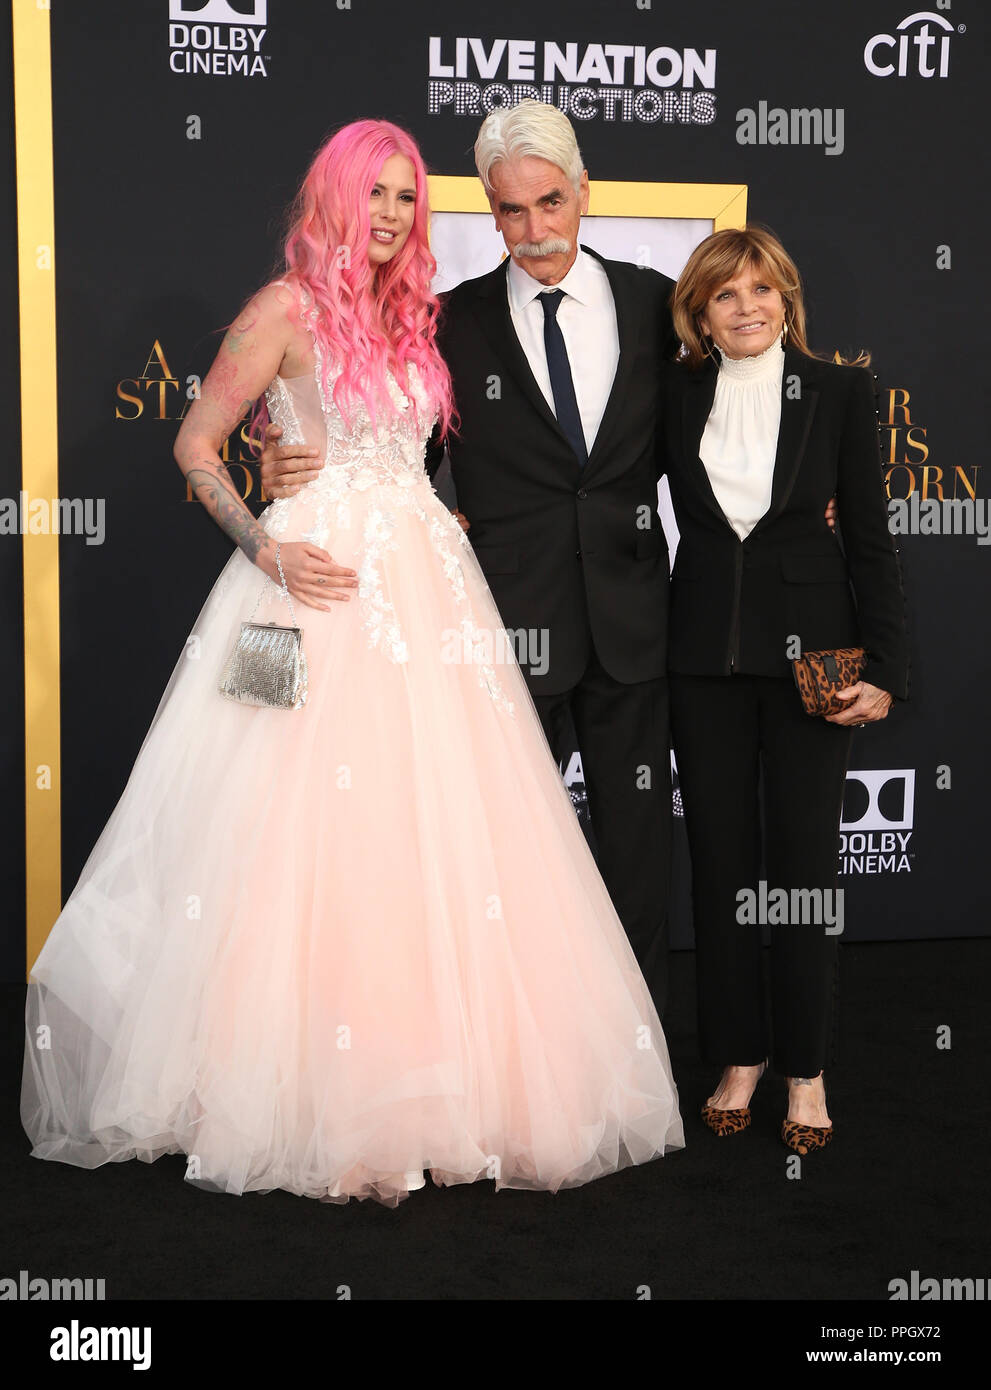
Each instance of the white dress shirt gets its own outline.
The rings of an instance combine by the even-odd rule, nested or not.
[[[699,454],[720,508],[742,541],[770,506],[774,465],[780,421],[784,351],[779,339],[761,354],[736,360],[720,354],[720,363],[712,408],[701,441]]]
[[[550,289],[562,289],[565,297],[559,304],[557,316],[569,360],[587,451],[590,455],[612,386],[619,357],[619,342],[615,307],[606,272],[600,262],[579,248],[576,260],[564,278],[555,286],[542,286],[512,257],[507,271],[507,288],[511,319],[532,372],[550,408],[556,415],[544,344],[544,310],[536,297]]]

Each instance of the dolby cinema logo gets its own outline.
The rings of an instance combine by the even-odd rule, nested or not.
[[[900,22],[892,33],[878,33],[866,42],[863,55],[866,68],[875,77],[896,77],[947,78],[949,74],[951,34],[965,32],[966,25],[955,26],[943,15],[930,10],[920,10],[909,15]]]
[[[218,77],[267,77],[269,58],[262,50],[267,34],[267,0],[169,0],[169,66],[176,74]]]
[[[915,769],[848,771],[840,827],[840,874],[850,876],[911,872],[913,853],[910,847],[913,832],[914,810]]]

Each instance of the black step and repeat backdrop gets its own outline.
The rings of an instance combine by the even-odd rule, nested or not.
[[[911,702],[857,737],[844,814],[841,866],[848,940],[983,934],[987,929],[986,866],[977,844],[987,812],[988,568],[986,186],[982,84],[987,56],[987,9],[976,0],[943,0],[921,11],[902,0],[759,0],[744,6],[725,0],[512,0],[497,7],[428,0],[51,0],[60,495],[91,500],[89,532],[60,539],[62,896],[66,897],[118,796],[187,634],[230,546],[187,491],[171,448],[193,379],[206,371],[226,323],[277,262],[282,215],[315,148],[336,126],[361,116],[387,117],[413,131],[434,174],[474,178],[471,148],[483,114],[526,95],[557,104],[572,117],[594,189],[599,182],[724,187],[736,211],[773,227],[805,273],[813,346],[822,353],[871,351],[878,382],[885,476],[898,519],[913,643]],[[262,505],[256,467],[242,438],[227,444],[232,473],[250,503]],[[4,947],[7,978],[23,978],[23,924],[13,921]],[[676,942],[691,943],[680,823]],[[663,270],[676,275],[692,243],[712,228],[703,211],[687,244],[673,237]],[[564,773],[582,811],[580,750],[560,749]],[[706,201],[668,187],[660,192],[684,218]],[[4,732],[16,767],[20,729],[16,720]],[[640,255],[638,227],[629,225],[627,259]],[[624,254],[621,227],[608,254]]]

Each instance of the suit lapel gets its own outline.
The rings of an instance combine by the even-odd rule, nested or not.
[[[495,271],[481,282],[474,304],[474,309],[480,324],[493,349],[497,366],[508,371],[539,415],[559,436],[573,455],[573,451],[534,377],[513,325],[510,314],[506,281],[508,262],[507,257]]]
[[[583,470],[583,476],[587,476],[606,453],[613,430],[629,396],[636,346],[643,326],[641,304],[627,278],[617,276],[613,264],[587,247],[580,248],[603,265],[611,290],[616,314],[619,354],[616,370],[607,401],[588,460]]]
[[[480,323],[500,362],[505,366],[543,420],[553,428],[572,455],[573,450],[534,377],[513,325],[509,309],[506,281],[508,258],[480,284],[475,306]],[[607,452],[610,435],[627,399],[632,375],[636,344],[641,330],[641,308],[632,287],[616,274],[611,263],[586,246],[580,248],[602,264],[608,279],[616,311],[619,354],[616,370],[606,405],[589,458],[583,467],[574,459],[583,479]]]
[[[713,404],[718,373],[715,363],[710,362],[697,372],[689,373],[687,369],[676,367],[671,370],[684,373],[684,390],[682,396],[682,447],[686,471],[701,500],[713,514],[727,526],[730,526],[714,494],[705,468],[700,458],[701,439]]]
[[[754,536],[777,517],[784,508],[791,493],[801,465],[819,395],[818,390],[812,385],[809,360],[793,350],[786,347],[782,381],[781,415],[772,481],[771,499],[767,510],[749,534]]]

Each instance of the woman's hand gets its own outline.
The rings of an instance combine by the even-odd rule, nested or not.
[[[349,591],[357,586],[356,570],[336,564],[326,550],[307,542],[288,542],[281,544],[280,556],[287,587],[292,597],[305,605],[326,611],[330,611],[330,603],[320,600],[348,601],[351,595]],[[257,555],[256,563],[275,583],[281,585],[276,558],[276,542],[272,539]]]
[[[455,510],[452,514],[459,523],[465,532],[469,531],[470,524],[465,516],[459,510]]]
[[[824,717],[827,721],[843,725],[860,725],[881,720],[885,718],[893,702],[892,694],[866,682],[861,681],[838,692],[838,698],[849,702],[842,712]]]

